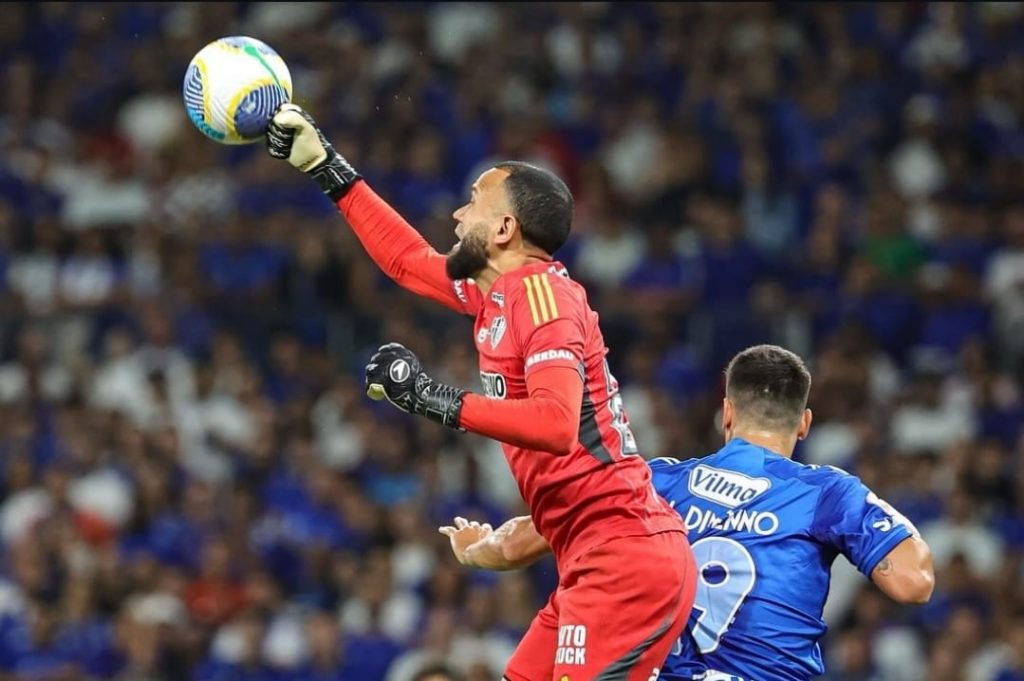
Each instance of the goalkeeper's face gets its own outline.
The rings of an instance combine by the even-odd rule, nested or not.
[[[452,214],[457,223],[455,233],[459,240],[447,254],[446,271],[451,280],[474,278],[487,268],[491,253],[497,248],[498,242],[504,243],[508,241],[509,223],[511,212],[507,195],[502,184],[507,176],[507,171],[493,168],[482,174],[472,186],[470,200]]]

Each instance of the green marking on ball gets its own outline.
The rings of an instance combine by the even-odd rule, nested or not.
[[[246,44],[244,48],[245,53],[257,59],[274,80],[278,87],[279,87],[286,93],[288,92],[282,85],[273,69],[270,66],[256,47],[250,44]]]

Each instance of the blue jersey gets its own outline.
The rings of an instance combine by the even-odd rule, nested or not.
[[[858,478],[832,467],[801,464],[735,437],[727,446],[706,458],[681,461],[665,458],[650,461],[655,489],[683,516],[699,572],[694,606],[687,630],[663,669],[661,679],[701,679],[707,669],[753,681],[803,681],[824,672],[818,640],[827,630],[821,616],[829,588],[831,564],[841,552],[866,576],[885,555],[912,534],[909,522],[869,490]]]

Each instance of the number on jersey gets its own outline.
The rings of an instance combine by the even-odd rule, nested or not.
[[[692,548],[698,570],[698,580],[693,609],[700,613],[691,633],[700,651],[705,654],[715,651],[722,638],[732,623],[741,605],[756,583],[756,571],[754,562],[749,552],[737,541],[723,537],[708,537],[693,543]]]
[[[623,455],[637,454],[638,450],[634,436],[628,424],[628,418],[625,412],[622,398],[619,392],[619,386],[617,381],[611,373],[607,358],[603,364],[606,381],[606,388],[610,397],[608,407],[612,414],[612,426],[620,436],[621,450]]]

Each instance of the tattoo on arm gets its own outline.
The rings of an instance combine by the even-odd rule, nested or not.
[[[893,569],[893,566],[891,560],[887,558],[883,558],[877,565],[875,569],[877,570],[880,575],[887,575],[891,573]]]

